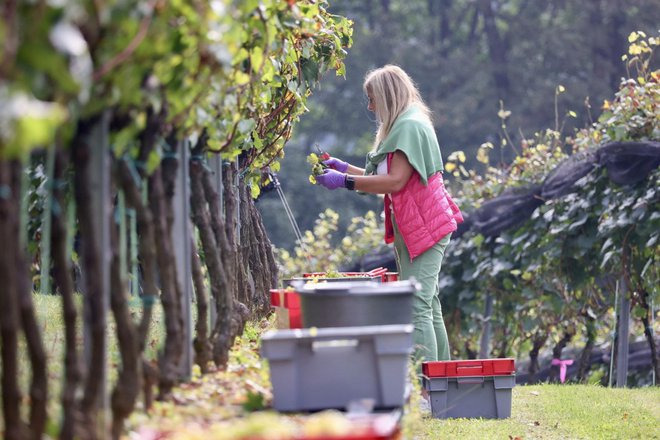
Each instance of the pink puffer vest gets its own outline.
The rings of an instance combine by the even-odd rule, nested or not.
[[[391,243],[395,240],[391,214],[392,209],[396,218],[397,226],[410,255],[411,261],[429,249],[449,233],[456,231],[458,223],[464,221],[461,212],[446,190],[441,173],[434,174],[428,180],[428,184],[424,185],[418,173],[414,171],[412,176],[402,190],[385,197],[385,243]],[[388,170],[392,154],[388,154]]]

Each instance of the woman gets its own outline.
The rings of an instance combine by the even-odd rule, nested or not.
[[[343,188],[384,195],[385,223],[385,242],[394,244],[400,278],[405,280],[414,277],[422,287],[415,295],[413,308],[414,340],[417,358],[425,361],[450,360],[450,351],[439,298],[438,278],[444,254],[452,233],[463,219],[459,210],[446,191],[442,179],[443,164],[438,143],[430,117],[430,112],[410,77],[399,66],[387,65],[367,74],[364,83],[364,91],[369,98],[368,109],[375,113],[378,123],[373,151],[368,154],[365,170],[332,157],[324,162],[329,168],[316,178],[319,184],[329,189]]]

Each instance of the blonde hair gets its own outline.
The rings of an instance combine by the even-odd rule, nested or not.
[[[365,93],[373,96],[378,127],[374,144],[374,150],[386,138],[397,118],[413,104],[420,109],[424,116],[431,122],[429,109],[423,101],[420,94],[413,81],[405,71],[396,65],[386,65],[380,68],[368,72],[365,78],[363,88]]]

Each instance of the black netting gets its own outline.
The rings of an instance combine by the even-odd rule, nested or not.
[[[542,185],[508,189],[496,198],[487,201],[477,210],[469,214],[463,212],[464,222],[458,225],[458,229],[452,234],[452,238],[458,238],[466,232],[472,230],[491,238],[528,220],[535,209],[547,200],[565,195],[575,190],[575,183],[590,172],[598,165],[605,166],[608,171],[608,177],[615,183],[625,185],[634,184],[644,179],[660,165],[660,142],[648,141],[646,142],[614,142],[606,144],[596,150],[592,150],[576,154],[566,159],[547,175]],[[360,263],[350,270],[354,271],[377,267],[387,267],[391,270],[396,270],[393,253],[381,255],[365,255]]]
[[[393,248],[372,250],[357,260],[353,260],[350,264],[341,267],[340,270],[346,272],[366,272],[374,269],[383,267],[388,269],[388,271],[396,272],[398,270],[396,263],[395,252]]]
[[[576,189],[574,185],[576,181],[580,179],[592,171],[596,165],[596,156],[593,151],[589,151],[576,154],[571,156],[559,164],[546,177],[543,183],[541,191],[541,197],[545,200],[547,200],[568,194]]]
[[[540,197],[541,185],[536,185],[531,187],[510,189],[505,191],[497,197],[486,202],[477,210],[471,216],[474,229],[486,236],[497,236],[502,232],[527,220],[535,209],[544,202]]]
[[[458,227],[456,231],[452,233],[452,238],[457,238],[461,236],[473,227],[472,220],[472,216],[467,214],[463,212],[462,214],[463,216],[464,221],[458,224]]]
[[[597,159],[599,164],[607,167],[608,172],[608,176],[613,182],[623,185],[632,185],[644,179],[653,170],[660,166],[660,142],[650,141],[645,142],[615,142],[609,143],[601,147],[597,152]]]

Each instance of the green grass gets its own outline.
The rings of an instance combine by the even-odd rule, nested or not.
[[[43,295],[35,293],[32,297],[38,321],[40,325],[42,339],[47,358],[48,380],[48,412],[50,420],[59,420],[61,388],[64,372],[65,328],[62,312],[61,297],[53,295]],[[111,312],[109,310],[107,332],[107,343],[109,348],[107,362],[109,382],[108,394],[115,383],[118,367],[121,361],[117,347],[115,323]],[[164,338],[164,326],[162,322],[162,313],[160,305],[156,303],[146,348],[147,359],[156,359],[160,343]],[[23,395],[27,395],[31,378],[31,366],[25,344],[21,334],[18,363],[20,373],[19,382]],[[82,365],[86,365],[84,358],[84,346],[82,330],[82,307],[83,299],[81,295],[76,295],[76,302],[78,311],[77,330],[77,343],[79,360]],[[131,308],[135,321],[139,320],[141,306],[136,302],[131,304]],[[0,426],[4,425],[0,416]]]
[[[33,294],[33,302],[40,327],[44,350],[47,357],[48,381],[48,412],[51,418],[59,412],[59,398],[61,390],[61,383],[64,372],[63,360],[65,339],[64,330],[64,321],[62,313],[60,297]],[[19,384],[24,396],[28,394],[31,377],[31,365],[24,340],[21,333],[20,340],[18,362],[20,375]],[[82,337],[80,336],[78,346],[82,347]]]
[[[641,439],[660,438],[660,388],[615,389],[592,385],[555,385],[546,384],[531,386],[515,386],[512,391],[511,418],[495,420],[475,419],[448,419],[418,418],[412,431],[415,439],[426,440],[446,438],[475,439]]]

